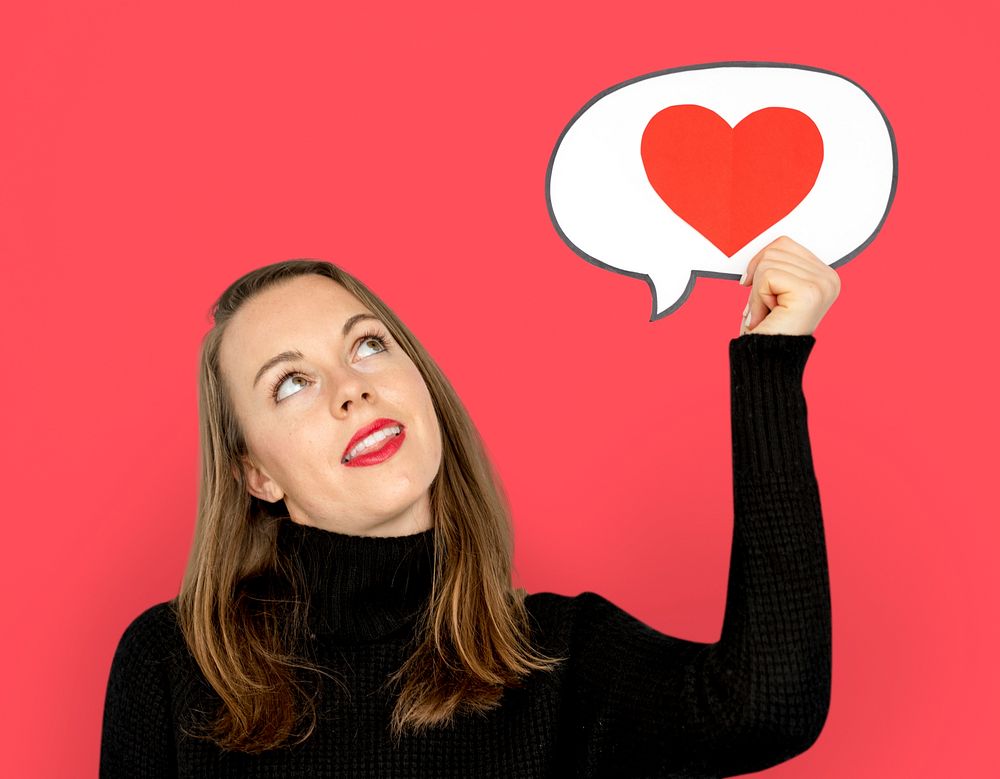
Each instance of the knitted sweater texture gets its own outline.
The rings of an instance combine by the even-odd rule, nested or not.
[[[802,377],[815,337],[747,334],[729,341],[734,523],[727,594],[720,641],[697,643],[660,633],[599,594],[530,593],[526,598],[535,643],[547,653],[570,657],[555,672],[531,674],[523,688],[506,690],[501,706],[486,715],[459,717],[452,727],[404,738],[397,748],[387,729],[394,700],[383,690],[384,680],[404,663],[417,612],[431,592],[434,530],[401,537],[356,537],[284,520],[278,538],[302,568],[310,591],[309,619],[314,657],[344,683],[322,680],[319,727],[305,743],[255,755],[220,750],[210,742],[188,738],[178,728],[190,710],[212,711],[216,700],[185,646],[169,601],[148,607],[124,629],[111,664],[104,709],[100,764],[101,778],[222,777],[285,779],[296,777],[515,777],[721,777],[760,771],[802,753],[817,740],[828,713],[831,677],[831,616],[827,562],[819,493],[812,461]]]

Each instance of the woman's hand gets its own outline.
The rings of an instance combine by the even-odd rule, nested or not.
[[[765,334],[810,335],[840,293],[840,278],[836,271],[799,244],[786,236],[781,236],[764,248],[752,258],[740,283],[752,287],[739,334]]]

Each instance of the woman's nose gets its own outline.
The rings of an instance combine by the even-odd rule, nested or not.
[[[369,380],[362,374],[352,371],[342,369],[332,376],[333,385],[332,396],[332,405],[335,411],[341,413],[346,410],[352,401],[371,400],[373,393]]]

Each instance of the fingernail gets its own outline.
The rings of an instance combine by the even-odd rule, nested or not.
[[[750,310],[750,302],[748,301],[746,306],[742,314],[744,319],[746,318]]]
[[[745,284],[746,276],[746,272],[744,272],[741,277],[740,280],[740,285],[744,285]]]
[[[749,310],[748,310],[745,316],[745,326],[749,328],[751,318],[751,314]]]

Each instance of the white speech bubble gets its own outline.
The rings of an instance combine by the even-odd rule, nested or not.
[[[611,87],[592,98],[565,127],[551,155],[546,176],[546,195],[550,216],[561,237],[582,258],[602,268],[647,281],[653,294],[652,321],[672,313],[687,299],[698,276],[739,279],[753,255],[781,235],[788,235],[833,268],[848,262],[873,240],[887,215],[896,189],[897,157],[894,134],[882,110],[862,87],[841,75],[809,66],[762,62],[723,62],[681,67],[645,75]],[[815,142],[821,138],[821,160],[812,185],[791,212],[767,226],[730,256],[677,212],[694,221],[677,200],[672,209],[662,197],[662,174],[655,189],[640,150],[650,120],[683,106],[697,106],[714,112],[732,128],[754,114],[740,129],[749,128],[761,109],[793,109],[777,113],[814,127]],[[747,174],[746,146],[742,149],[742,181],[763,180],[760,172]],[[771,148],[769,159],[784,147],[782,137],[762,136]],[[674,177],[697,187],[697,171]],[[751,212],[744,186],[738,207]],[[711,159],[713,170],[731,163]],[[730,213],[720,202],[721,216]]]

